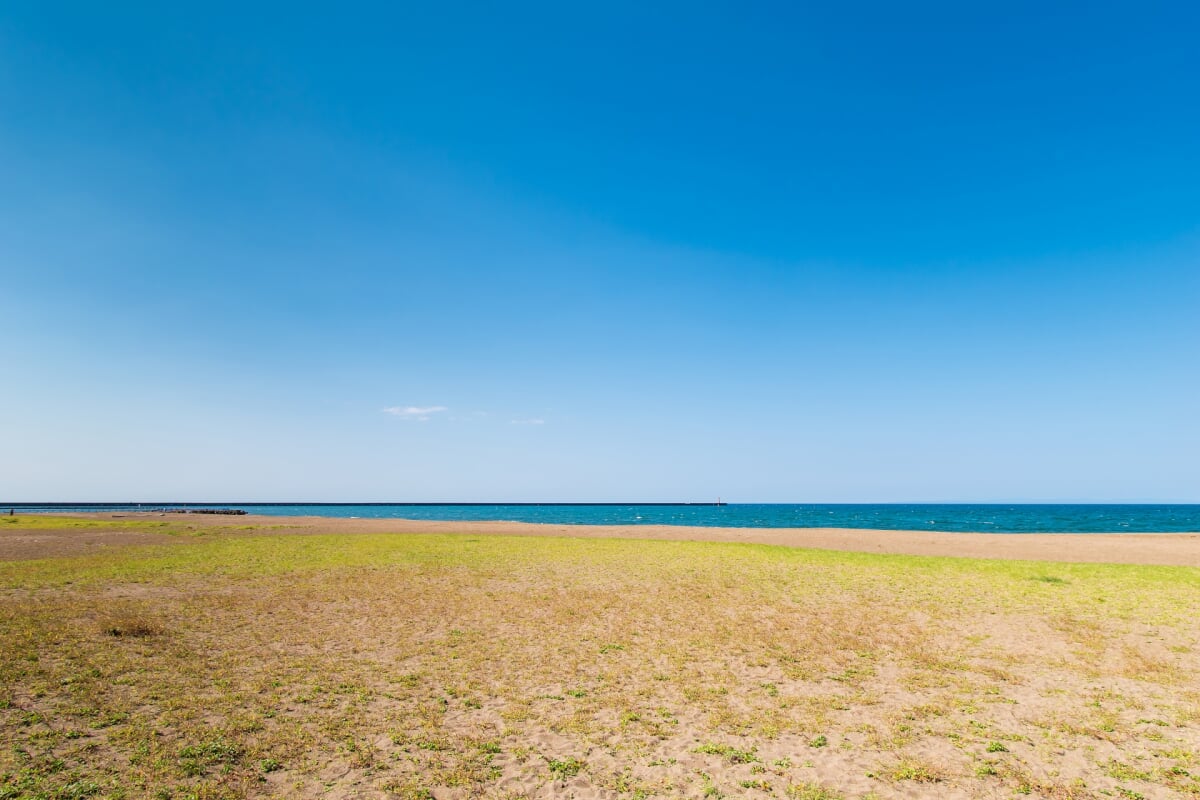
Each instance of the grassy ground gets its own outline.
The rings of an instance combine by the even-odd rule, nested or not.
[[[175,520],[166,521],[150,519],[96,519],[81,517],[60,517],[45,515],[20,515],[6,516],[0,515],[0,535],[7,529],[19,529],[23,531],[130,531],[156,533],[168,535],[205,535],[209,533],[243,532],[261,530],[265,528],[282,529],[286,525],[275,525],[271,526],[230,524],[217,526],[182,523]]]
[[[240,798],[267,795],[353,797],[767,797],[1200,797],[1199,569],[1034,563],[836,553],[738,544],[434,535],[264,536],[229,525],[183,545],[115,548],[88,556],[0,563],[0,797]]]

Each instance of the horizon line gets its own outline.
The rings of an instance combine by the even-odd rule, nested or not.
[[[714,501],[257,501],[253,500],[225,501],[0,501],[0,507],[18,508],[89,507],[114,507],[147,506],[158,508],[166,506],[191,507],[218,506],[388,506],[414,507],[447,506],[684,506],[709,507],[763,505],[861,506],[865,505],[898,506],[910,505],[927,506],[1021,505],[1026,506],[1049,505],[1200,505],[1200,501],[1162,500],[1076,500],[894,501],[729,501],[723,499]]]

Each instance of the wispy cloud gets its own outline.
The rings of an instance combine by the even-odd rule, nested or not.
[[[428,421],[433,414],[444,412],[448,410],[445,406],[429,406],[425,407],[409,406],[395,406],[382,409],[384,413],[406,419],[420,421]]]
[[[451,409],[445,406],[393,406],[380,409],[383,413],[406,420],[424,422],[429,421],[434,415],[445,414],[441,418],[450,422],[460,421],[465,423],[474,420],[483,420],[494,415],[490,412],[484,411],[474,411],[463,414],[446,414]],[[530,426],[545,425],[545,420],[541,418],[531,418],[524,417],[511,419],[509,423],[513,425]]]

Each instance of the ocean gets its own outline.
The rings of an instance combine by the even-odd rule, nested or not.
[[[1200,504],[1174,505],[1113,504],[641,504],[406,504],[400,503],[340,504],[222,503],[1,504],[0,512],[11,507],[20,512],[156,510],[171,508],[234,508],[261,515],[423,519],[428,520],[499,520],[563,524],[646,525],[656,524],[712,527],[795,528],[825,527],[866,529],[1012,533],[1161,532],[1200,532]]]

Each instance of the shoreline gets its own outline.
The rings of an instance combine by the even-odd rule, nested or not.
[[[676,541],[733,542],[864,553],[1080,563],[1113,563],[1200,567],[1200,532],[1178,533],[973,533],[834,528],[731,528],[661,525],[586,525],[492,521],[459,521],[252,515],[233,517],[153,512],[96,512],[55,515],[98,520],[163,520],[203,527],[280,526],[275,530],[257,531],[258,535],[437,533],[547,537],[636,539]]]

